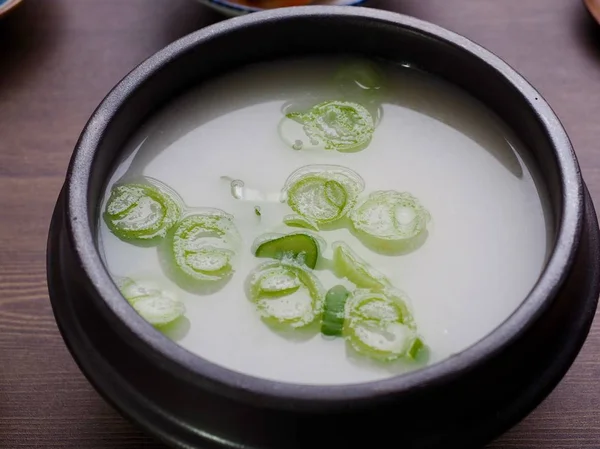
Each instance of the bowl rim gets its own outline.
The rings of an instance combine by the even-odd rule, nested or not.
[[[219,22],[181,38],[151,56],[135,68],[112,89],[91,116],[77,143],[67,171],[65,220],[68,238],[78,263],[87,275],[96,295],[91,295],[99,311],[107,316],[119,332],[136,336],[129,343],[169,368],[177,375],[204,388],[208,387],[234,400],[258,401],[277,408],[294,409],[303,405],[314,407],[341,406],[349,401],[358,403],[374,401],[449,382],[488,360],[515,341],[552,305],[573,264],[581,233],[583,218],[583,185],[577,160],[569,139],[557,116],[538,92],[510,66],[494,54],[464,37],[431,23],[397,13],[362,7],[326,6],[319,5],[282,8],[259,12]],[[235,30],[291,19],[332,17],[341,19],[348,18],[389,24],[407,29],[454,46],[480,59],[504,78],[523,98],[535,113],[551,143],[558,166],[562,202],[554,247],[538,280],[521,304],[506,320],[484,337],[461,352],[418,370],[386,379],[360,383],[333,385],[296,384],[256,377],[223,367],[189,351],[161,334],[136,313],[123,298],[102,262],[95,240],[96,224],[90,222],[88,214],[88,189],[95,154],[114,115],[135,91],[164,66],[181,56],[194,47]]]
[[[0,0],[0,17],[10,12],[22,3],[23,0],[8,0],[2,1]]]

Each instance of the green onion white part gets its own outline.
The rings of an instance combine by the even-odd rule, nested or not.
[[[121,239],[134,242],[147,242],[164,237],[170,228],[179,220],[182,210],[182,201],[173,191],[163,184],[151,178],[143,178],[135,182],[124,184],[117,184],[113,186],[103,214],[104,220],[111,232]]]
[[[368,238],[383,250],[389,247],[394,247],[400,244],[406,244],[426,230],[430,217],[429,213],[416,197],[407,192],[389,191],[377,191],[372,193],[352,210],[349,216],[354,228],[360,236]]]
[[[281,261],[272,261],[259,265],[251,274],[249,280],[249,297],[255,304],[258,311],[262,318],[268,322],[279,325],[286,325],[296,329],[310,324],[321,315],[325,293],[320,281],[307,267]]]
[[[358,196],[364,189],[364,180],[354,171],[341,166],[331,165],[310,165],[298,169],[289,176],[282,191],[282,199],[299,215],[319,226],[336,221],[346,215],[355,204]]]
[[[218,209],[207,208],[198,210],[192,215],[186,216],[174,227],[170,243],[174,262],[178,270],[194,280],[203,281],[217,281],[233,275],[236,256],[241,239],[233,220],[233,216]]]
[[[140,283],[127,278],[120,283],[119,288],[124,297],[139,315],[155,327],[159,328],[172,323],[179,318],[184,315],[186,310],[184,304],[171,293],[167,291]]]
[[[327,101],[316,105],[307,111],[303,112],[294,112],[286,114],[286,117],[301,123],[312,145],[323,144],[326,150],[334,150],[345,152],[358,151],[365,148],[371,140],[374,130],[373,118],[367,109],[358,103],[346,101]],[[298,149],[303,147],[296,142],[293,148]]]

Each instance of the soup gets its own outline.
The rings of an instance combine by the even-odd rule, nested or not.
[[[344,384],[378,380],[434,363],[467,348],[497,327],[519,306],[536,281],[544,266],[550,233],[543,199],[524,146],[495,115],[463,91],[407,65],[340,57],[299,59],[252,65],[210,81],[183,95],[154,116],[133,136],[106,187],[97,241],[106,267],[136,310],[177,343],[211,362],[250,375],[286,382],[313,384]]]

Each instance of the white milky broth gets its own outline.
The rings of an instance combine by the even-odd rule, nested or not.
[[[242,241],[234,276],[218,291],[203,295],[187,292],[168,278],[162,270],[156,248],[131,245],[114,236],[101,218],[99,225],[99,248],[111,276],[153,280],[183,300],[187,312],[178,331],[170,335],[182,346],[216,364],[254,376],[288,382],[312,384],[343,384],[371,381],[396,375],[414,368],[407,363],[377,363],[349,352],[343,339],[328,339],[317,333],[278,333],[264,323],[245,293],[245,280],[252,269],[267,259],[256,259],[251,252],[252,241],[263,233],[299,231],[282,224],[283,217],[294,212],[280,200],[280,193],[289,175],[301,167],[312,164],[342,165],[355,171],[365,180],[364,196],[378,189],[412,193],[432,215],[424,245],[404,255],[383,255],[370,250],[346,228],[318,231],[328,245],[324,255],[331,258],[331,243],[341,239],[409,296],[418,331],[429,349],[429,365],[469,347],[503,322],[521,303],[535,283],[544,265],[550,232],[542,198],[530,167],[525,162],[523,145],[498,118],[472,97],[444,82],[409,67],[380,63],[386,89],[380,94],[381,108],[370,145],[360,151],[346,153],[304,145],[302,149],[293,149],[279,133],[285,108],[341,98],[332,75],[348,61],[341,58],[310,58],[253,65],[202,84],[178,98],[150,119],[128,143],[124,156],[106,186],[103,211],[112,185],[124,175],[138,174],[158,179],[177,192],[188,207],[214,207],[233,215]],[[315,271],[326,289],[340,283],[352,286],[326,270]],[[411,209],[396,211],[401,220],[412,220]],[[231,180],[243,180],[243,187],[232,187]]]

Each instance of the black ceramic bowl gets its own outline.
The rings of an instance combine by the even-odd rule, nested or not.
[[[174,447],[280,449],[340,447],[399,448],[468,448],[482,445],[524,417],[550,392],[569,368],[589,331],[599,295],[599,249],[597,220],[568,137],[551,108],[527,82],[500,59],[465,38],[430,24],[396,14],[361,8],[327,7],[299,7],[255,14],[214,25],[179,40],[141,64],[113,89],[92,116],[77,144],[52,221],[48,246],[48,282],[55,316],[65,340],[83,372],[108,401],[143,428]],[[192,354],[153,329],[124,300],[101,262],[95,243],[100,200],[106,182],[125,142],[147,117],[184,90],[248,63],[306,54],[328,54],[353,52],[411,63],[466,90],[494,110],[525,142],[547,188],[555,230],[550,258],[540,278],[520,307],[495,331],[460,354],[416,372],[376,382],[341,386],[310,386],[272,382],[228,370]]]

